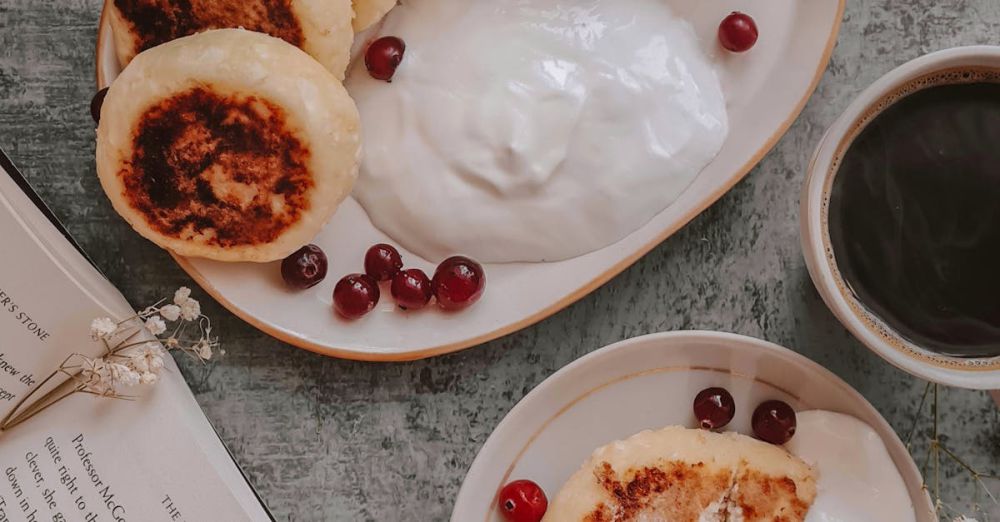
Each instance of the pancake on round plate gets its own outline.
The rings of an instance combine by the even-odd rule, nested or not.
[[[351,0],[107,0],[106,7],[109,11],[117,55],[123,68],[140,52],[175,39],[211,29],[228,28],[243,28],[272,35],[303,49],[326,67],[340,79],[344,78],[353,39]],[[381,0],[366,0],[375,3]]]
[[[794,522],[803,520],[816,495],[817,473],[803,461],[779,447],[735,433],[718,433],[673,426],[656,431],[644,431],[622,441],[616,441],[598,449],[565,484],[549,507],[542,522],[728,522]]]
[[[380,20],[397,4],[397,0],[353,0],[353,7],[354,13],[353,28],[355,32],[360,32],[370,27]]]
[[[104,189],[115,208],[142,236],[178,254],[227,261],[270,261],[283,258],[312,239],[351,190],[357,175],[360,146],[358,110],[338,79],[300,49],[272,36],[239,29],[220,29],[178,39],[139,54],[113,83],[105,97],[97,133],[97,171]]]

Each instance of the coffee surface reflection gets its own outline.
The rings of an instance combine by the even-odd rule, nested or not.
[[[931,351],[954,356],[977,357],[1000,355],[1000,83],[981,82],[934,85],[901,98],[871,120],[846,149],[831,189],[828,214],[831,245],[840,274],[861,303],[901,336]]]

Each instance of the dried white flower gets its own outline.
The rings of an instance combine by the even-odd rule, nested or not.
[[[94,341],[98,341],[102,339],[108,339],[118,330],[118,324],[113,319],[106,317],[101,317],[93,320],[90,327],[91,336]]]
[[[158,315],[154,315],[145,320],[145,327],[149,332],[155,336],[158,336],[166,331],[166,325],[163,319]]]
[[[193,346],[192,350],[196,356],[205,361],[210,360],[213,354],[212,349],[211,343],[203,339]]]
[[[126,386],[134,386],[139,383],[140,375],[130,367],[120,363],[108,363],[108,368],[111,379],[112,386],[119,384]]]
[[[79,377],[82,382],[84,389],[93,393],[104,395],[112,394],[114,390],[109,368],[105,360],[101,358],[93,359],[84,357],[82,365],[82,369]]]
[[[159,311],[161,316],[168,321],[174,322],[180,317],[181,313],[181,308],[176,305],[166,305],[161,307]]]
[[[175,293],[173,301],[176,306],[182,306],[189,300],[191,292],[189,288],[181,286]]]
[[[94,341],[103,341],[105,352],[102,357],[92,359],[76,352],[65,359],[62,364],[47,377],[46,381],[62,374],[74,386],[69,392],[54,399],[58,401],[75,392],[93,394],[108,398],[130,398],[119,393],[120,388],[139,384],[150,385],[158,382],[170,350],[179,350],[202,361],[209,361],[218,354],[225,354],[212,334],[211,321],[201,313],[200,303],[191,297],[191,290],[185,286],[175,290],[172,302],[165,298],[135,314],[120,321],[107,317],[95,318],[90,325],[90,333]],[[24,414],[0,419],[0,431],[6,430],[26,420],[45,408],[41,407]],[[46,396],[33,402],[23,401],[25,410],[37,405],[39,400],[45,400]],[[29,399],[39,388],[35,388],[23,399]],[[144,334],[144,338],[135,339],[138,334]]]
[[[164,365],[163,350],[160,346],[153,344],[148,344],[130,355],[129,365],[141,374],[154,373],[161,369]]]
[[[180,306],[181,310],[181,316],[184,320],[193,321],[201,316],[200,304],[197,300],[189,298]]]

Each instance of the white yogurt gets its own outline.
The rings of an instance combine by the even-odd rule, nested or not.
[[[357,103],[362,118],[364,155],[355,194],[377,227],[410,250],[433,262],[459,252],[484,262],[551,261],[577,256],[610,245],[631,233],[672,203],[719,151],[728,131],[725,101],[717,76],[689,24],[675,16],[661,0],[404,0],[388,16],[378,34],[399,36],[407,43],[404,59],[390,84],[370,78],[361,59],[352,68],[346,85]]]
[[[806,522],[910,522],[916,520],[913,506],[905,484],[880,437],[869,425],[851,416],[827,411],[817,410],[797,413],[797,432],[786,446],[788,450],[819,470],[816,499],[806,518]]]

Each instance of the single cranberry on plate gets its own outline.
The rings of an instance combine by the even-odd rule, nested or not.
[[[483,267],[477,262],[465,256],[453,256],[443,261],[436,269],[432,282],[433,292],[440,307],[449,311],[462,309],[472,305],[480,298],[485,288],[486,278]]]
[[[286,284],[290,287],[298,289],[305,289],[314,286],[323,280],[327,274],[328,262],[326,255],[317,245],[309,244],[301,248],[284,259],[281,264],[281,275]]]
[[[430,301],[433,296],[432,282],[425,272],[419,269],[406,269],[395,274],[390,285],[391,294],[399,307],[405,310],[416,310],[425,307]]]
[[[364,274],[351,274],[342,278],[335,287],[333,297],[335,310],[342,316],[349,319],[356,319],[365,315],[373,309],[380,299],[380,292],[378,284],[373,278]]]
[[[516,480],[504,486],[501,490],[498,497],[498,507],[507,522],[539,522],[547,511],[548,502],[545,494],[541,487],[529,480]]]
[[[733,419],[735,412],[735,403],[730,393],[722,387],[712,387],[703,390],[696,395],[693,405],[694,413],[702,429],[718,429],[724,427]]]
[[[796,432],[796,416],[794,410],[787,403],[777,400],[769,400],[760,404],[753,413],[751,421],[754,434],[761,440],[777,445],[785,444]]]
[[[390,82],[397,68],[402,61],[405,50],[405,44],[402,39],[392,36],[384,36],[373,41],[365,52],[365,65],[371,76],[376,79]]]
[[[106,87],[99,90],[93,97],[90,104],[90,109],[92,117],[95,123],[99,124],[102,107],[109,88]]]
[[[393,278],[403,267],[403,262],[400,254],[397,249],[390,245],[381,243],[369,248],[365,255],[364,264],[366,274],[378,281],[387,281]]]
[[[728,50],[734,52],[744,52],[753,47],[757,40],[758,36],[758,30],[753,18],[742,12],[734,11],[724,19],[720,24],[718,32],[718,37],[722,46]]]

